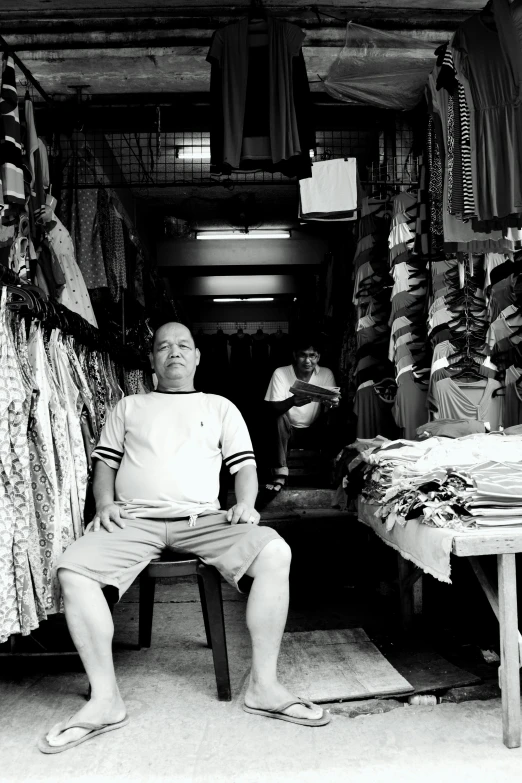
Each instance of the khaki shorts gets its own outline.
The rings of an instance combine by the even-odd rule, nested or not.
[[[74,542],[63,554],[57,564],[56,569],[66,568],[103,584],[115,587],[121,597],[141,571],[154,559],[158,559],[162,551],[167,548],[178,552],[196,555],[206,564],[214,566],[228,582],[239,590],[238,583],[257,556],[270,541],[281,538],[272,528],[246,524],[232,525],[226,521],[226,511],[219,512],[198,517],[194,527],[189,527],[188,519],[167,520],[155,519],[127,519],[123,529],[114,525],[112,534],[103,529],[97,532],[90,532]]]

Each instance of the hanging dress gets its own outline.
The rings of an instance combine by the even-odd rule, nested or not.
[[[6,307],[7,290],[4,286],[0,298],[0,643],[4,642],[13,634],[20,633],[27,635],[38,626],[39,615],[34,597],[31,562],[36,566],[35,558],[30,555],[30,545],[34,538],[34,511],[31,507],[29,472],[29,451],[27,445],[27,420],[26,391],[20,374],[9,326]]]

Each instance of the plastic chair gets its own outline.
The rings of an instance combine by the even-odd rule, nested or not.
[[[193,556],[185,556],[166,551],[160,560],[152,561],[144,570],[140,576],[139,621],[139,647],[151,647],[156,579],[193,575],[197,577],[206,636],[208,645],[212,650],[218,695],[220,701],[231,701],[231,692],[227,651],[220,574],[215,568],[205,565],[200,559]]]

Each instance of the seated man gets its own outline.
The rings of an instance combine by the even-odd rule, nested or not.
[[[317,336],[301,334],[293,341],[293,364],[277,368],[273,374],[265,398],[277,420],[274,447],[274,461],[272,469],[273,481],[266,485],[266,489],[273,495],[281,491],[285,484],[288,476],[287,456],[289,444],[299,430],[309,429],[310,440],[314,440],[320,448],[325,441],[325,420],[320,414],[339,403],[339,397],[331,402],[320,403],[302,395],[293,395],[289,390],[297,379],[321,386],[336,386],[335,379],[331,369],[319,366],[320,355]]]
[[[45,753],[61,752],[101,733],[124,726],[128,720],[115,677],[112,655],[113,622],[102,588],[111,585],[121,596],[141,571],[167,547],[194,554],[217,568],[227,581],[238,588],[244,574],[253,579],[247,606],[247,625],[252,639],[252,667],[243,709],[251,713],[314,726],[327,724],[330,718],[321,708],[295,697],[277,681],[276,666],[288,608],[288,577],[291,554],[288,546],[271,527],[257,527],[260,518],[254,507],[257,491],[256,467],[248,430],[237,408],[223,397],[194,391],[194,377],[200,356],[190,331],[180,323],[168,323],[157,330],[154,340],[152,362],[159,383],[155,392],[126,397],[112,410],[93,455],[96,461],[94,484],[96,514],[83,536],[70,546],[57,564],[68,626],[91,684],[91,700],[68,720],[52,728],[38,746]],[[219,475],[222,459],[235,477],[236,504],[226,512],[218,510]]]

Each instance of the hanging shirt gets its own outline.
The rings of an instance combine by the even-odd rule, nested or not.
[[[422,386],[416,382],[412,372],[410,371],[401,374],[397,380],[398,386],[393,409],[393,415],[396,423],[403,431],[403,436],[407,439],[415,440],[417,428],[424,424],[428,420],[427,401],[427,386]]]
[[[297,379],[293,365],[277,368],[273,374],[264,399],[269,402],[281,402],[293,396],[289,389]],[[287,415],[292,426],[298,428],[305,428],[310,426],[319,416],[321,412],[321,403],[314,401],[302,406],[295,406],[289,409]],[[310,380],[313,385],[326,386],[336,386],[334,375],[330,369],[321,367],[317,365]]]
[[[358,439],[369,439],[381,435],[392,439],[398,436],[398,431],[392,415],[394,402],[386,401],[375,392],[374,385],[372,381],[368,385],[362,384],[356,392],[353,411],[357,418],[357,426],[356,433]]]
[[[115,499],[137,518],[167,519],[212,513],[218,509],[219,475],[223,460],[232,475],[245,465],[256,465],[249,433],[241,415],[232,402],[220,396],[198,392],[178,393],[163,393],[155,391],[126,397],[117,404],[108,418],[92,457],[100,460],[117,471],[115,486]]]
[[[499,396],[493,398],[493,392],[501,387],[500,382],[490,378],[484,383],[480,381],[475,381],[471,383],[463,382],[457,382],[449,377],[438,380],[432,393],[437,407],[435,418],[454,419],[468,419],[489,422],[491,430],[498,430],[502,422],[502,408],[503,398]]]
[[[312,177],[300,180],[300,193],[302,213],[304,217],[320,217],[324,214],[332,215],[352,212],[357,209],[358,198],[357,193],[357,167],[355,158],[341,158],[314,163],[312,167]]]
[[[514,366],[510,366],[506,371],[505,381],[506,387],[505,391],[503,424],[504,428],[518,425],[522,423],[522,396],[517,386],[522,376],[522,371],[518,368]]]
[[[47,231],[47,237],[48,245],[52,255],[61,268],[65,280],[65,284],[59,295],[59,302],[80,315],[93,326],[97,328],[97,323],[87,288],[81,272],[76,262],[73,242],[69,233],[57,216],[53,218],[55,225]]]

